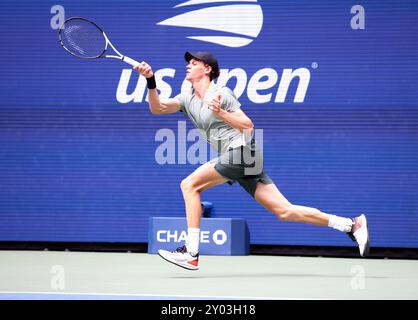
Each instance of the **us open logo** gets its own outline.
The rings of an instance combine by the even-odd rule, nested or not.
[[[191,10],[174,16],[168,19],[158,22],[157,25],[161,25],[177,27],[182,27],[202,29],[207,31],[208,35],[193,35],[187,36],[187,38],[216,44],[228,47],[242,47],[248,45],[257,38],[261,31],[263,23],[263,13],[261,7],[256,0],[191,0],[176,5],[174,9],[182,8],[191,6]],[[204,4],[209,5],[203,8],[195,9],[192,8]]]

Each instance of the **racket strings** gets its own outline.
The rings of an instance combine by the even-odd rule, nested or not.
[[[71,53],[76,56],[83,58],[95,58],[99,57],[104,53],[106,46],[106,40],[101,30],[94,24],[82,19],[73,19],[66,22],[60,33],[62,45]]]

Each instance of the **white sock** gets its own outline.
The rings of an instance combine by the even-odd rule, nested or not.
[[[344,232],[350,232],[352,228],[353,222],[351,219],[337,216],[335,215],[329,215],[329,222],[328,226],[337,230]]]
[[[188,228],[188,233],[186,242],[186,246],[187,250],[190,254],[195,255],[197,254],[199,250],[200,234],[200,229],[198,228]]]

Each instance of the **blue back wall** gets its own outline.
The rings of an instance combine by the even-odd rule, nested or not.
[[[167,74],[158,82],[163,96],[174,96],[180,91],[185,75],[184,51],[210,51],[217,55],[224,76],[233,69],[240,69],[240,78],[231,78],[226,84],[238,94],[243,110],[251,117],[257,129],[263,129],[265,169],[291,203],[315,207],[325,212],[347,216],[365,213],[369,218],[372,245],[384,247],[418,247],[418,25],[416,21],[418,5],[417,1],[369,1],[362,3],[365,11],[365,29],[352,30],[352,1],[269,1],[205,3],[176,7],[181,1],[154,0],[88,1],[60,1],[66,17],[81,16],[94,20],[103,28],[117,49],[135,59],[149,62],[155,71]],[[128,65],[116,60],[85,61],[71,56],[58,45],[53,1],[1,1],[0,6],[0,65],[0,241],[45,241],[146,242],[149,216],[184,216],[184,204],[179,186],[180,181],[200,165],[188,163],[159,165],[154,157],[161,142],[154,138],[159,129],[171,129],[179,137],[179,129],[186,122],[187,130],[193,129],[192,123],[180,113],[158,116],[150,114],[145,98],[144,81]],[[353,245],[346,236],[330,229],[295,223],[281,222],[257,203],[237,185],[222,185],[202,193],[202,200],[213,202],[218,217],[242,217],[248,220],[252,244]],[[262,15],[253,18],[262,28],[255,37],[198,28],[169,26],[157,23],[179,14],[228,5],[233,6],[252,5],[256,13],[261,8]],[[275,100],[284,69],[301,70],[310,75],[306,93],[300,102],[295,99],[300,79],[293,79],[283,102]],[[186,38],[191,36],[236,36],[252,40],[247,46],[232,47]],[[273,82],[256,92],[267,97],[265,102],[258,101],[248,83],[262,69],[270,75],[259,79]],[[224,22],[244,28],[245,21],[237,19]],[[176,157],[182,156],[176,148]]]

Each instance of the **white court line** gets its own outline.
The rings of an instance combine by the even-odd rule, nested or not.
[[[212,300],[210,299],[231,300],[327,300],[329,299],[313,298],[307,298],[271,297],[262,297],[240,296],[211,296],[189,295],[168,295],[146,294],[134,294],[112,293],[91,293],[59,292],[0,292],[0,300],[2,295],[10,294],[29,295],[27,296],[34,295],[64,295],[74,296],[78,295],[83,296],[98,296],[113,297],[111,296],[122,297],[124,296],[129,297],[140,297],[144,298],[149,297],[165,299],[169,300],[174,298],[185,299],[193,299]]]

